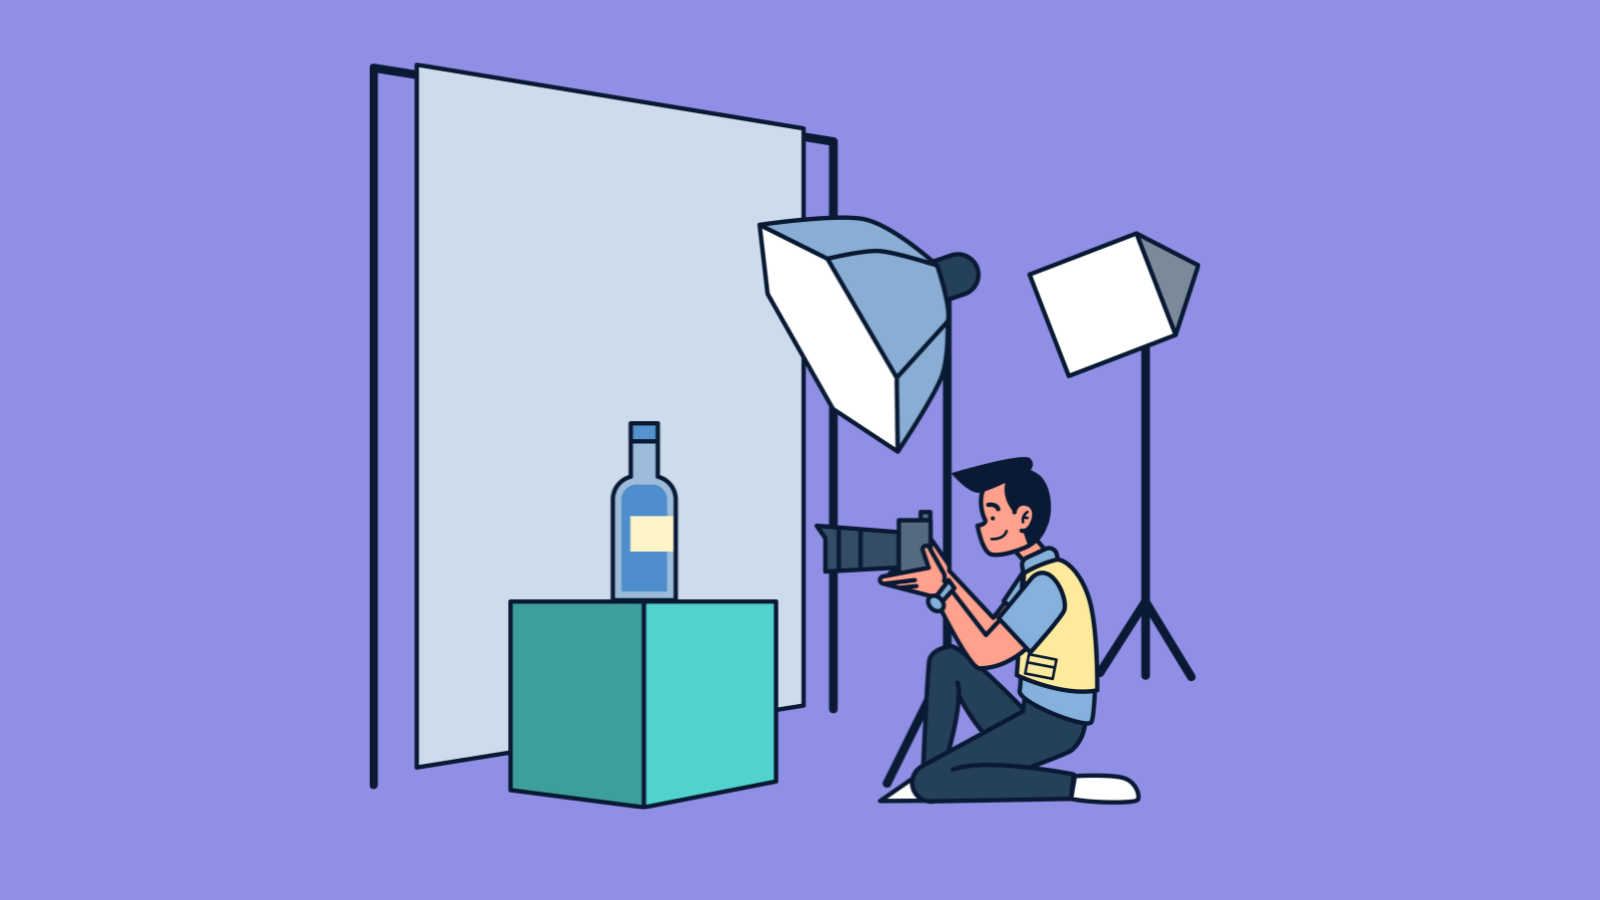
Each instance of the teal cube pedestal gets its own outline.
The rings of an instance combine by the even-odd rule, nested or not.
[[[518,600],[510,602],[510,709],[509,784],[511,791],[640,807],[652,806],[776,782],[777,778],[776,605],[774,601],[586,601]]]

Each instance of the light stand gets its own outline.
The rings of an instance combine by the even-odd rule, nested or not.
[[[952,409],[951,380],[953,353],[953,314],[945,326],[946,350],[942,380],[942,424],[943,482],[942,491],[943,537],[942,546],[947,562],[953,557],[951,516],[952,508]],[[828,574],[829,586],[828,642],[829,646],[829,713],[838,713],[838,571]],[[829,405],[828,525],[838,526],[838,430],[840,413]],[[891,771],[897,770],[913,737],[925,718],[925,703],[917,713]],[[943,645],[950,645],[954,635],[948,623],[944,621],[942,631]]]
[[[768,298],[829,406],[828,526],[838,527],[838,420],[845,418],[898,454],[931,402],[933,392],[943,386],[944,539],[947,547],[952,539],[950,520],[952,440],[949,391],[951,302],[974,291],[981,277],[976,262],[963,252],[932,258],[892,229],[867,218],[836,215],[836,191],[830,181],[830,215],[760,223],[758,229]],[[838,711],[838,572],[829,571],[829,711]]]
[[[943,407],[944,432],[943,453],[944,478],[943,491],[943,551],[948,564],[953,556],[952,525],[952,437],[951,418],[953,406],[951,376],[953,368],[953,341],[948,341],[944,384]],[[927,702],[924,698],[912,720],[883,781],[883,786],[887,788],[891,786],[918,732],[925,724],[927,712]],[[953,633],[949,622],[942,618],[942,645],[949,646],[952,642]]]
[[[1141,533],[1142,537],[1141,576],[1141,600],[1098,667],[1098,674],[1103,677],[1137,623],[1141,628],[1141,678],[1148,680],[1150,676],[1150,624],[1154,623],[1165,643],[1188,680],[1193,681],[1196,676],[1150,599],[1151,519],[1150,454],[1150,347],[1141,349]]]
[[[1141,678],[1150,678],[1150,626],[1152,621],[1188,680],[1193,681],[1196,675],[1151,601],[1151,457],[1150,346],[1177,337],[1190,299],[1200,264],[1136,231],[1028,274],[1068,378],[1138,351],[1141,359],[1141,600],[1096,670],[1105,675],[1136,624],[1141,628]]]
[[[943,546],[947,561],[954,555],[951,550],[952,456],[951,404],[949,390],[949,360],[948,349],[943,386],[944,393],[943,406]],[[829,645],[829,713],[838,713],[838,571],[828,572],[829,589],[828,641]],[[830,407],[829,416],[829,510],[828,525],[838,526],[838,433],[839,413]],[[925,716],[925,709],[920,709],[912,724],[907,740],[907,745]],[[950,645],[954,634],[946,621],[943,625],[943,644]],[[894,768],[906,751],[903,746]]]

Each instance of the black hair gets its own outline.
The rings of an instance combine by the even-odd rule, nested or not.
[[[1042,476],[1032,470],[1031,458],[1022,457],[1003,460],[954,472],[953,476],[966,488],[978,493],[1002,486],[1006,501],[1013,511],[1025,506],[1032,511],[1031,522],[1022,529],[1023,536],[1030,544],[1038,542],[1045,532],[1050,520],[1051,506],[1049,489]]]

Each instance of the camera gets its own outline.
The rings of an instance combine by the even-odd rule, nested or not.
[[[917,518],[900,518],[895,529],[883,529],[844,526],[816,525],[824,540],[823,567],[826,574],[875,571],[912,572],[929,567],[921,549],[932,542],[932,510],[920,510]]]

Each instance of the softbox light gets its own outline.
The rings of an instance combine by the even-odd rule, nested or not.
[[[950,300],[969,294],[979,282],[979,269],[970,256],[958,252],[934,259],[894,231],[868,218],[830,216],[767,222],[759,225],[767,296],[832,408],[898,453],[920,419],[943,377]]]
[[[1136,232],[1029,273],[1031,280],[1068,377],[1177,335],[1199,264]]]
[[[1151,532],[1151,345],[1177,336],[1198,273],[1199,263],[1136,232],[1028,273],[1068,377],[1138,351],[1141,358],[1141,600],[1097,668],[1100,676],[1106,673],[1137,623],[1141,626],[1141,677],[1150,678],[1150,627],[1153,623],[1186,677],[1192,681],[1196,675],[1152,603],[1150,586]]]

